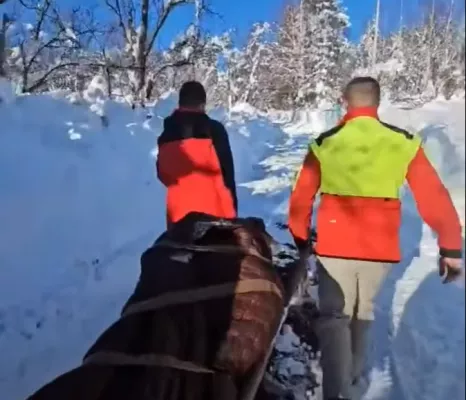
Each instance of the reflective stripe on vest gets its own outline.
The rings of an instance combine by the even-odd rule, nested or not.
[[[321,192],[334,195],[399,199],[400,195],[400,190],[405,181],[409,165],[415,156],[421,144],[421,139],[417,136],[409,138],[384,126],[374,118],[360,117],[347,122],[335,135],[327,137],[320,146],[315,142],[311,143],[310,147],[320,163],[321,173]]]

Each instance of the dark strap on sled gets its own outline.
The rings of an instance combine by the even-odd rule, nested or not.
[[[87,356],[83,361],[83,365],[117,366],[141,366],[164,367],[199,373],[207,373],[211,374],[216,372],[212,370],[199,365],[192,362],[180,360],[170,355],[160,354],[151,354],[131,355],[119,352],[107,351],[100,351]]]
[[[130,305],[122,312],[122,317],[138,313],[149,311],[153,311],[164,307],[178,305],[186,304],[231,296],[235,294],[242,294],[254,292],[267,292],[276,294],[279,298],[283,298],[283,293],[276,284],[264,279],[248,279],[237,282],[232,282],[223,284],[207,286],[199,288],[187,290],[168,292],[153,298]]]
[[[200,252],[226,253],[231,254],[236,254],[256,257],[269,264],[273,264],[272,260],[268,259],[260,254],[256,249],[252,248],[246,250],[234,245],[201,245],[178,243],[173,241],[167,240],[163,240],[155,243],[153,247],[163,247]]]

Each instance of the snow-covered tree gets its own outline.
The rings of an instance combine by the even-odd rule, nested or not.
[[[314,17],[315,23],[312,27],[312,45],[311,49],[314,55],[312,76],[315,85],[314,90],[316,99],[316,103],[320,103],[335,99],[340,95],[342,86],[346,79],[341,73],[340,66],[346,56],[348,49],[348,43],[344,33],[349,25],[349,19],[342,6],[339,0],[311,0],[311,13]]]
[[[249,39],[243,51],[243,72],[244,77],[242,77],[243,89],[239,99],[240,102],[260,103],[264,99],[264,95],[268,88],[268,78],[271,74],[270,67],[273,61],[272,47],[270,42],[268,41],[268,37],[271,33],[271,25],[268,23],[258,23],[254,24],[249,36]]]
[[[277,64],[273,66],[276,70],[275,77],[275,95],[274,104],[276,108],[288,109],[298,104],[297,97],[301,86],[305,84],[306,76],[307,58],[308,52],[305,51],[305,46],[303,38],[308,36],[301,33],[301,27],[300,8],[293,6],[287,6],[284,11],[283,19],[278,28],[277,37],[277,45],[275,50],[274,59]]]
[[[367,73],[372,74],[380,80],[385,91],[394,101],[409,98],[416,98],[422,101],[430,99],[440,94],[449,97],[456,91],[464,89],[464,41],[460,38],[464,31],[464,27],[454,14],[454,0],[427,0],[425,4],[425,13],[423,18],[415,25],[404,27],[393,33],[379,38],[376,68],[371,68],[368,50],[372,47],[373,33],[373,23],[371,23],[362,38],[359,47],[359,58],[361,62],[355,70],[356,74]]]
[[[179,48],[187,41],[199,36],[199,22],[205,3],[201,0],[142,0],[138,2],[134,0],[105,0],[107,6],[113,13],[118,27],[122,35],[128,65],[133,107],[136,102],[143,104],[148,90],[147,85],[153,85],[153,81],[148,76],[149,61],[156,41],[160,34],[168,18],[180,6],[190,4],[194,5],[193,25],[186,36],[173,45],[172,51]],[[172,66],[178,66],[182,62],[178,60]]]
[[[86,12],[79,8],[74,8],[68,13],[60,12],[56,3],[51,0],[43,0],[39,2],[26,0],[21,0],[22,6],[27,10],[36,12],[36,19],[31,23],[17,22],[10,24],[6,33],[6,37],[9,47],[6,53],[5,67],[7,71],[17,82],[22,92],[30,92],[51,89],[52,77],[58,87],[70,74],[70,69],[80,66],[80,58],[90,39],[95,28],[92,14]]]
[[[372,50],[374,46],[375,38],[375,20],[371,19],[367,25],[365,30],[360,39],[358,46],[359,54],[357,67],[363,69],[369,70],[371,66]],[[378,49],[382,48],[379,45]]]
[[[279,62],[277,77],[282,77],[277,82],[278,86],[277,91],[278,103],[288,107],[295,106],[306,106],[320,103],[326,100],[332,100],[339,96],[342,84],[346,79],[350,49],[344,32],[349,25],[348,17],[338,0],[302,0],[296,5],[291,5],[285,8],[282,22],[279,27],[277,34],[277,47],[275,59]]]
[[[378,36],[376,62],[373,66],[375,26],[372,20],[358,43],[348,42],[344,33],[350,22],[339,0],[295,0],[284,7],[279,23],[261,22],[253,25],[244,46],[237,46],[231,31],[215,37],[203,32],[201,21],[207,4],[202,0],[105,0],[105,8],[111,11],[111,17],[103,22],[84,7],[68,8],[57,0],[18,0],[17,15],[5,14],[0,29],[0,74],[15,82],[22,92],[43,91],[58,89],[78,93],[83,100],[86,89],[98,80],[108,98],[126,99],[134,106],[156,99],[164,93],[178,89],[186,79],[200,80],[206,86],[210,106],[225,105],[229,107],[238,102],[246,102],[260,109],[274,108],[288,110],[334,102],[340,95],[342,86],[352,75],[371,74],[380,79],[385,93],[395,100],[414,98],[423,101],[439,95],[448,97],[457,92],[464,92],[465,68],[464,18],[458,18],[456,0],[422,0],[424,15],[419,20],[392,33]],[[168,48],[157,48],[154,44],[170,15],[184,4],[192,10],[192,20],[183,33],[175,37]]]

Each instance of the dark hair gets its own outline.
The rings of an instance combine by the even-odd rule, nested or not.
[[[179,106],[184,107],[198,107],[202,105],[206,104],[206,93],[204,88],[202,84],[196,81],[188,81],[183,84],[180,90],[179,95]]]
[[[379,82],[374,78],[367,76],[362,77],[357,77],[351,80],[347,85],[344,92],[344,97],[347,98],[350,96],[350,92],[354,89],[361,90],[366,93],[370,92],[376,102],[380,102],[381,94],[381,90]]]

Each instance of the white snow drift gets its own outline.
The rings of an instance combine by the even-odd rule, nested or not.
[[[164,191],[155,178],[154,161],[156,139],[161,130],[162,119],[176,106],[171,96],[153,107],[132,111],[123,105],[110,102],[100,103],[90,111],[88,105],[71,104],[62,98],[40,95],[15,98],[11,96],[0,104],[0,238],[0,399],[20,400],[57,375],[77,365],[90,344],[117,316],[123,303],[133,289],[138,275],[140,254],[164,228]],[[431,233],[420,224],[412,201],[406,198],[403,236],[405,261],[395,268],[380,296],[378,318],[374,331],[374,349],[371,359],[371,382],[368,399],[419,400],[464,399],[464,286],[442,286],[436,276],[436,248]],[[274,229],[274,222],[284,222],[292,175],[301,160],[311,133],[315,133],[327,124],[314,113],[310,119],[299,118],[299,126],[286,125],[287,134],[280,127],[245,106],[228,116],[221,110],[212,114],[227,123],[236,164],[241,214],[263,216],[272,233],[283,240],[290,240],[288,234]],[[385,109],[383,114],[389,122],[420,131],[425,137],[429,152],[453,194],[464,222],[464,171],[458,167],[464,165],[464,101],[438,101],[417,110]],[[284,363],[290,374],[306,370],[290,362]]]
[[[139,271],[139,256],[165,228],[165,193],[155,176],[156,139],[162,128],[162,119],[175,108],[175,98],[169,97],[153,107],[132,111],[127,106],[111,102],[101,104],[97,113],[94,104],[72,104],[60,97],[41,95],[15,98],[11,96],[0,105],[0,189],[0,393],[0,399],[20,400],[57,375],[78,364],[88,347],[117,316],[123,304],[135,286]],[[280,129],[258,117],[248,117],[247,124],[239,113],[234,113],[227,123],[237,167],[237,183],[252,179],[254,163],[265,157],[273,143],[281,134]],[[247,204],[248,190],[240,188],[240,204]],[[212,114],[223,120],[226,114],[220,110]]]

